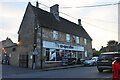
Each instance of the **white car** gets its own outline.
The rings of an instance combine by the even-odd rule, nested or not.
[[[86,60],[83,62],[84,66],[88,66],[86,65],[91,66],[96,66],[98,58],[99,57],[92,57],[91,59],[87,60]]]

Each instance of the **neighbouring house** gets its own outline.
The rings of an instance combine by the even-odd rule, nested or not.
[[[16,45],[17,47],[16,43],[12,43],[14,42],[9,38],[7,36],[6,40],[2,40],[0,43],[1,46],[0,47],[1,50],[0,59],[1,60],[3,64],[11,64],[11,58],[15,56],[11,56],[14,51],[16,50]]]
[[[87,58],[92,57],[92,39],[86,31],[81,24],[81,20],[79,18],[78,20],[78,24],[72,22],[66,19],[59,16],[59,5],[57,4],[51,7],[50,8],[50,12],[43,10],[40,8],[38,8],[38,3],[36,7],[34,6],[29,2],[27,7],[22,21],[18,32],[18,40],[20,44],[19,43],[18,52],[17,50],[18,56],[17,54],[18,59],[16,59],[18,63],[17,66],[23,67],[27,67],[31,68],[35,66],[37,68],[44,67],[42,68],[57,66],[61,66],[62,63],[67,64],[67,62],[69,59],[76,58],[76,59],[81,58]]]

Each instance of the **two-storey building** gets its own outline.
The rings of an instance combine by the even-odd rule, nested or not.
[[[59,16],[59,5],[57,5],[57,4],[51,7],[50,8],[50,12],[43,10],[40,8],[38,8],[38,3],[36,8],[35,6],[34,6],[29,2],[27,7],[22,21],[18,32],[18,40],[20,43],[17,53],[18,53],[18,66],[31,67],[34,65],[39,69],[42,64],[42,67],[46,67],[59,66],[64,62],[72,58],[77,58],[75,59],[82,58],[88,58],[92,56],[92,40],[88,33],[86,31],[81,24],[81,20],[79,18],[78,23],[79,24],[76,24],[66,19]],[[33,64],[34,63],[36,64]]]

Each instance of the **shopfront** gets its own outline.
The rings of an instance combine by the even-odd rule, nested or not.
[[[83,55],[84,47],[80,46],[69,45],[67,44],[63,44],[56,42],[43,41],[43,47],[45,51],[45,54],[46,58],[45,62],[59,62],[68,63],[68,60],[73,59],[82,58],[82,54],[83,56],[84,54]]]

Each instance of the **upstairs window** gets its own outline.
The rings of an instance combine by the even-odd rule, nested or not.
[[[70,34],[66,34],[66,42],[70,42]]]
[[[58,40],[58,31],[53,31],[53,38],[54,40]]]
[[[76,43],[79,44],[80,43],[79,38],[80,37],[76,36]]]
[[[87,45],[87,40],[88,39],[84,38],[84,44]]]
[[[75,35],[71,36],[73,37],[73,43],[75,43],[76,42],[75,37]]]

